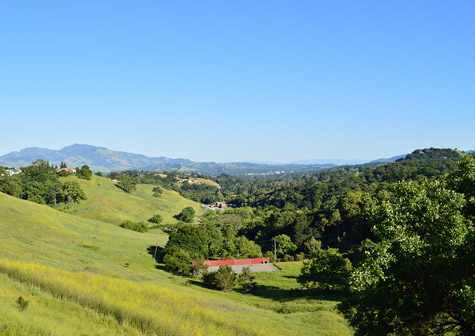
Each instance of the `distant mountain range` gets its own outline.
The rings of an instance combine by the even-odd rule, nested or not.
[[[234,175],[277,175],[285,173],[314,171],[332,167],[335,165],[327,164],[292,165],[284,164],[264,164],[241,162],[222,163],[206,162],[197,162],[180,158],[175,159],[164,157],[149,157],[143,155],[111,150],[107,148],[81,144],[76,144],[57,150],[53,150],[45,148],[29,148],[9,153],[0,157],[0,165],[8,167],[16,167],[27,166],[39,159],[48,161],[54,165],[60,165],[62,160],[70,167],[80,167],[87,164],[93,171],[107,172],[129,170],[164,171],[198,172],[207,175],[229,174]]]
[[[371,163],[388,163],[393,162],[399,159],[405,158],[408,155],[406,154],[401,154],[403,155],[399,155],[388,158],[382,158],[368,162]]]
[[[221,174],[240,175],[278,175],[286,173],[310,172],[330,168],[341,165],[358,165],[363,164],[372,166],[395,161],[399,159],[420,154],[422,151],[418,150],[409,155],[400,155],[389,158],[382,158],[368,162],[360,160],[326,159],[303,160],[290,163],[265,162],[234,162],[226,163],[204,162],[197,162],[182,158],[150,157],[143,155],[111,150],[107,148],[81,144],[76,144],[57,150],[53,150],[45,148],[27,148],[0,156],[0,165],[18,168],[22,166],[27,166],[39,159],[48,161],[54,165],[60,165],[61,161],[67,162],[68,167],[80,167],[87,164],[93,171],[107,172],[129,170],[166,171],[197,172],[207,175],[216,176]],[[450,155],[444,152],[437,155]],[[429,151],[432,149],[423,150]]]

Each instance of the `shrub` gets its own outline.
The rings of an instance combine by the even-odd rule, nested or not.
[[[203,284],[207,287],[212,289],[216,288],[214,282],[215,272],[210,272],[207,270],[205,270],[202,274],[202,278]]]
[[[162,188],[161,188],[157,186],[158,187],[154,187],[152,191],[153,191],[153,195],[151,196],[156,197],[161,197],[163,191]]]
[[[87,180],[91,180],[92,172],[89,167],[88,165],[83,165],[81,169],[76,169],[76,174],[78,178],[86,179]]]
[[[29,301],[25,300],[21,295],[15,302],[16,302],[19,310],[22,311],[26,310],[29,304]]]
[[[236,274],[230,266],[220,266],[217,272],[203,272],[203,282],[207,287],[211,288],[215,288],[224,291],[229,291],[233,288],[236,278]]]
[[[294,261],[294,257],[290,255],[286,254],[283,256],[283,261],[285,262]]]
[[[229,291],[233,289],[234,283],[236,279],[236,274],[232,269],[230,266],[220,266],[217,272],[215,272],[215,284],[217,288],[223,291]]]
[[[242,268],[242,273],[240,274],[238,278],[238,282],[242,287],[244,291],[248,292],[254,289],[257,283],[253,280],[256,278],[252,275],[251,276],[250,268],[249,266]]]
[[[128,220],[123,222],[120,225],[120,227],[131,230],[139,232],[147,232],[149,229],[146,223],[138,223]]]
[[[195,210],[191,207],[185,207],[181,212],[181,213],[175,216],[175,218],[183,222],[188,223],[192,223],[194,218],[195,212]]]
[[[207,272],[209,266],[205,264],[203,264],[203,261],[197,261],[192,267],[192,274],[195,279],[199,279],[205,272]]]
[[[321,241],[317,240],[313,237],[311,237],[311,238],[304,242],[304,249],[307,255],[311,258],[321,249]]]
[[[264,258],[265,257],[269,258],[271,263],[272,263],[276,262],[274,254],[272,251],[268,251],[264,254]]]
[[[304,288],[321,288],[327,290],[332,288],[345,287],[352,267],[350,261],[342,256],[336,249],[329,249],[325,250],[319,249],[316,253],[314,258],[304,263],[301,272],[297,280]]]
[[[156,214],[153,216],[149,219],[148,218],[148,222],[159,224],[161,224],[163,220],[161,216],[158,214]]]
[[[305,253],[301,252],[302,253],[298,253],[295,257],[296,262],[297,261],[301,261],[305,259]]]

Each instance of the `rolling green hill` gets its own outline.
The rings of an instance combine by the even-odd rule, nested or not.
[[[262,276],[261,290],[255,295],[237,293],[223,293],[205,289],[198,285],[190,285],[181,277],[174,276],[155,267],[155,262],[146,249],[155,243],[163,247],[168,236],[139,233],[119,228],[115,225],[70,215],[48,207],[19,199],[0,193],[0,305],[2,309],[0,316],[0,335],[224,335],[351,335],[350,331],[342,317],[333,311],[336,301],[301,297],[295,307],[301,307],[293,313],[292,295],[286,296],[285,291],[291,291],[291,287],[279,289],[275,298],[266,288],[284,282],[293,286],[295,275],[288,270],[280,276],[276,271],[269,280]],[[20,295],[29,302],[28,308],[22,312],[15,302]],[[283,312],[278,305],[287,305]]]
[[[174,191],[163,189],[163,193],[160,198],[152,196],[153,185],[149,185],[141,184],[137,185],[137,190],[129,194],[116,187],[113,181],[104,177],[92,176],[91,180],[78,179],[75,175],[63,178],[59,178],[61,182],[72,181],[78,182],[86,194],[88,199],[79,203],[59,204],[56,208],[64,212],[85,218],[98,220],[111,223],[118,224],[126,220],[139,221],[145,221],[155,214],[160,214],[163,219],[163,224],[173,224],[178,222],[173,216],[181,212],[183,208],[190,206],[195,209],[197,216],[203,213],[203,208],[197,203],[184,198]]]

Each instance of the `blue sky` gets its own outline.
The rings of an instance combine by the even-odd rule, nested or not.
[[[27,147],[45,147],[56,149],[75,143],[84,143],[153,156],[183,157],[198,161],[230,161],[259,160],[288,161],[317,158],[375,159],[409,152],[417,148],[440,147],[475,149],[475,1],[123,1],[110,1],[9,1],[0,3],[0,110],[2,129],[0,136],[0,155]]]

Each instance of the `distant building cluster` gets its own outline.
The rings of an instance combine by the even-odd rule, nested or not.
[[[62,168],[57,171],[57,173],[65,172],[66,173],[74,173],[74,174],[76,173],[76,169],[74,168],[70,168],[64,167],[66,168]]]
[[[248,173],[244,175],[251,176],[261,176],[274,175],[278,175],[286,173],[286,171],[268,171],[270,172],[256,173]],[[294,173],[294,171],[290,171],[289,173]]]
[[[177,181],[180,183],[185,183],[201,185],[205,183],[204,182],[194,179],[186,179],[177,177]]]
[[[5,170],[6,175],[10,176],[17,175],[22,173],[22,170],[21,169],[17,171],[18,170],[11,169],[7,169]],[[2,176],[5,175],[5,174],[2,174]]]
[[[234,206],[230,204],[226,204],[223,200],[223,202],[216,202],[209,204],[204,204],[203,207],[207,210],[212,210],[217,211],[217,210],[221,211],[225,211],[228,208],[233,208]]]

